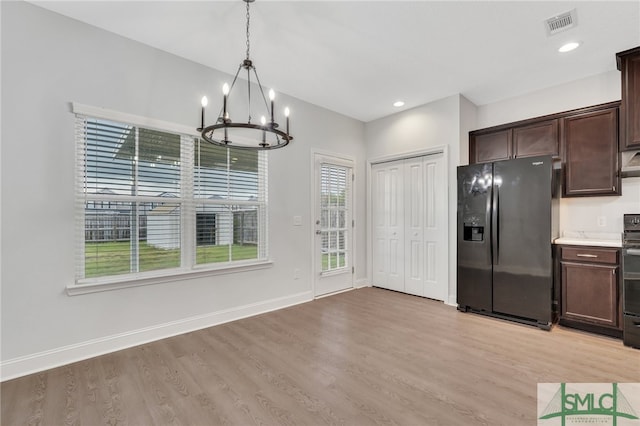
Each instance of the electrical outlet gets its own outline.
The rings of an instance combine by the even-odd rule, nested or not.
[[[598,216],[597,219],[597,225],[600,227],[606,227],[606,217],[604,216]]]
[[[296,268],[295,270],[294,268],[294,280],[296,280],[300,279],[300,269]]]

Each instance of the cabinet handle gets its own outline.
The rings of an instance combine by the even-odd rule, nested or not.
[[[575,255],[578,257],[591,258],[597,258],[598,256],[599,255],[587,254],[579,254],[581,253]]]

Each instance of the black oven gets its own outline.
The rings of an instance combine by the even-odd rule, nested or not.
[[[640,348],[640,214],[624,214],[622,242],[622,253],[623,257],[622,266],[623,290],[623,340],[625,345]]]

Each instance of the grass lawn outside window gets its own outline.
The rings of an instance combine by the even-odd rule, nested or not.
[[[108,242],[86,243],[85,250],[85,274],[86,278],[114,275],[126,274],[131,272],[131,245],[129,241],[120,241],[118,242]],[[198,246],[195,251],[198,263],[215,263],[230,262],[230,256],[234,260],[244,260],[257,259],[258,250],[256,245],[214,245]],[[180,249],[164,249],[155,247],[144,242],[139,243],[139,268],[140,272],[162,269],[176,268],[180,267]]]

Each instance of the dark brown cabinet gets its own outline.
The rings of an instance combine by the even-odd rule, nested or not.
[[[561,281],[562,285],[560,323],[593,331],[619,336],[621,329],[621,319],[619,281],[619,250],[614,248],[576,246],[561,246]]]
[[[621,195],[618,147],[620,101],[602,104],[477,130],[469,132],[469,160],[470,164],[533,156],[550,155],[556,160],[561,160],[564,176],[563,197]]]
[[[500,127],[495,129],[475,132],[470,133],[470,164],[542,155],[551,155],[555,157],[559,157],[558,119],[548,120],[549,121],[535,122],[515,127]]]
[[[512,137],[511,129],[475,135],[470,138],[470,155],[471,163],[482,163],[508,159],[512,157],[511,153]]]
[[[513,131],[513,144],[514,158],[526,157],[544,155],[552,155],[554,158],[559,156],[558,119],[554,119],[514,128]]]
[[[620,195],[620,177],[618,173],[618,150],[617,146],[618,134],[618,108],[604,108],[573,115],[561,119],[561,138],[565,147],[564,164],[565,183],[563,187],[564,196],[605,195]]]
[[[616,54],[617,60],[617,66],[622,74],[622,101],[620,109],[620,150],[640,149],[640,47],[635,48]]]

